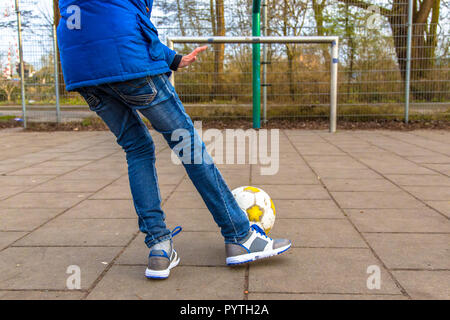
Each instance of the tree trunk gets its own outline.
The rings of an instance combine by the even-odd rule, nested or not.
[[[223,94],[223,82],[224,60],[224,44],[216,44],[214,47],[215,50],[214,55],[215,56],[214,63],[214,76],[213,91],[217,99],[218,94]],[[220,36],[225,36],[225,28],[224,5],[224,0],[215,0],[215,23],[216,33],[213,35]]]
[[[437,45],[436,36],[436,29],[439,17],[439,8],[440,0],[424,0],[420,2],[417,0],[413,0],[413,17],[411,63],[411,91],[415,98],[428,100],[433,98],[433,92],[425,92],[418,81],[422,79],[429,79],[432,71],[433,61],[435,57],[435,49]],[[392,33],[398,63],[402,79],[405,81],[406,77],[406,63],[408,19],[408,0],[393,0],[392,9],[380,8],[380,14],[384,15],[389,21]],[[366,9],[372,4],[357,0],[340,0],[338,1],[361,8]],[[428,29],[428,18],[432,10],[433,12],[431,25]],[[427,48],[428,44],[432,47]]]

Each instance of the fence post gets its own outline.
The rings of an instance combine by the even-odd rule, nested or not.
[[[410,94],[410,85],[411,63],[412,29],[413,4],[412,0],[408,0],[408,13],[407,46],[406,66],[405,85],[405,101],[404,120],[405,124],[409,122],[409,116]]]
[[[339,59],[338,61],[339,55],[338,55],[339,51],[338,37],[331,43],[331,68],[330,101],[330,120],[329,131],[332,133],[336,132],[337,118],[337,108],[338,74],[338,67]]]
[[[261,98],[261,83],[260,74],[261,70],[260,63],[260,43],[253,43],[252,47],[253,55],[253,60],[252,64],[253,68],[252,72],[253,76],[253,128],[258,129],[260,128]],[[260,27],[260,8],[261,10],[260,0],[253,0],[252,27],[252,36],[261,36]]]
[[[23,126],[26,130],[27,126],[26,106],[25,85],[25,74],[24,70],[23,49],[22,33],[21,14],[19,8],[19,1],[15,0],[15,6],[17,18],[18,40],[19,54],[20,64],[21,90],[22,113],[23,122]]]
[[[54,22],[53,25],[52,35],[53,37],[53,52],[54,68],[55,88],[56,110],[56,118],[58,125],[61,121],[60,101],[59,88],[59,70],[58,66],[57,47],[57,43],[56,26],[56,22]]]
[[[264,42],[263,47],[263,89],[262,87],[263,93],[263,123],[267,123],[267,85],[268,87],[267,80],[267,73],[268,55],[267,48],[268,44]],[[263,36],[267,36],[268,23],[267,10],[267,0],[262,0],[262,8],[263,30]]]
[[[168,38],[167,39],[167,45],[169,49],[174,50],[174,42]],[[169,80],[173,87],[175,87],[175,81],[174,76],[175,78],[175,72],[172,72],[170,77]]]

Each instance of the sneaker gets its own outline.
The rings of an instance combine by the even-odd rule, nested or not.
[[[226,253],[227,257],[226,260],[227,265],[233,265],[247,263],[256,260],[266,258],[283,253],[291,247],[291,241],[286,239],[273,239],[267,236],[263,230],[258,225],[252,225],[249,234],[242,240],[238,243],[226,244]]]
[[[172,239],[168,239],[157,244],[150,248],[150,250],[148,262],[148,266],[145,272],[145,276],[150,279],[164,279],[168,278],[170,274],[170,270],[179,264],[180,260],[177,253],[173,247]],[[181,232],[182,228],[178,226],[172,231],[171,235],[172,237],[176,235]]]

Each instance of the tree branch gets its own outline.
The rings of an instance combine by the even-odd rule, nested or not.
[[[368,9],[369,7],[373,5],[373,4],[358,0],[337,0],[340,2],[353,6],[364,9]],[[392,14],[391,10],[381,7],[378,6],[380,10],[380,14],[384,16],[388,16]]]

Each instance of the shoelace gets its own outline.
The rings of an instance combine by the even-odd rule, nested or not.
[[[255,224],[253,224],[252,226],[251,224],[251,229],[252,229],[266,238],[269,238],[266,234],[262,228]]]
[[[182,231],[182,227],[180,226],[178,226],[174,228],[171,232],[171,236],[173,237],[180,233]]]
[[[171,237],[173,237],[177,235],[182,231],[182,227],[180,226],[176,226],[171,232]],[[167,257],[165,258],[170,259],[166,252],[163,250],[164,255],[158,254],[152,254],[153,250],[152,249],[149,256],[151,257],[156,256]]]

